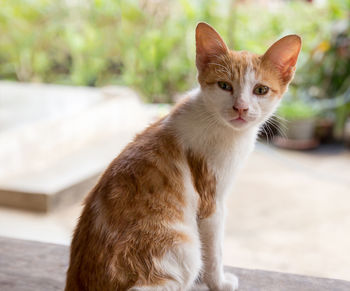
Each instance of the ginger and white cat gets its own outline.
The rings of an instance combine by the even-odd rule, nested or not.
[[[232,189],[232,182],[236,172],[253,148],[260,127],[273,113],[293,76],[302,40],[296,35],[286,36],[272,45],[264,55],[229,50],[217,32],[206,23],[199,23],[196,29],[196,62],[200,87],[191,93],[178,104],[170,114],[153,124],[135,138],[110,165],[89,195],[75,232],[71,247],[70,265],[67,274],[66,291],[167,290],[189,290],[199,281],[204,283],[212,290],[222,291],[237,290],[239,280],[232,274],[224,274],[221,247],[224,225],[225,197]]]

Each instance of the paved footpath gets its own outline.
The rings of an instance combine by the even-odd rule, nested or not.
[[[227,219],[224,246],[224,258],[225,264],[244,268],[272,270],[316,276],[350,280],[350,151],[328,148],[314,152],[299,152],[279,150],[273,147],[259,144],[244,168],[236,179],[235,190],[227,199]],[[80,205],[75,205],[66,209],[57,211],[47,215],[0,208],[0,236],[6,236],[65,244],[69,243],[71,234],[81,209]]]

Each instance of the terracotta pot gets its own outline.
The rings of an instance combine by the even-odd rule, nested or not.
[[[316,122],[314,118],[309,118],[311,119],[297,120],[290,120],[286,121],[285,126],[286,130],[285,131],[286,136],[288,139],[297,140],[310,140],[314,138],[315,126]]]
[[[306,150],[315,148],[319,145],[319,141],[314,137],[315,130],[316,120],[312,118],[313,119],[296,120],[283,122],[284,124],[283,128],[285,128],[284,132],[286,137],[276,136],[274,137],[273,142],[275,145],[282,148],[298,150]]]

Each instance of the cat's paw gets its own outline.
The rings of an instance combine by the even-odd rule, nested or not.
[[[203,283],[204,283],[208,286],[210,291],[234,291],[238,289],[239,281],[237,277],[234,274],[230,273],[223,273],[225,274],[221,274],[219,278],[215,278],[211,277],[209,281],[208,278],[203,278]]]
[[[238,279],[234,274],[230,273],[225,273],[225,279],[221,286],[220,287],[219,291],[233,291],[238,289],[239,282]]]

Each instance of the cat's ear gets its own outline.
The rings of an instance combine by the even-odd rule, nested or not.
[[[199,71],[203,70],[211,60],[217,56],[227,53],[228,49],[225,43],[217,32],[211,26],[203,22],[199,22],[196,28],[196,64]]]
[[[272,45],[262,57],[263,62],[269,62],[279,71],[281,78],[283,82],[287,83],[293,78],[295,67],[301,47],[301,38],[297,35],[288,35],[279,40]]]

